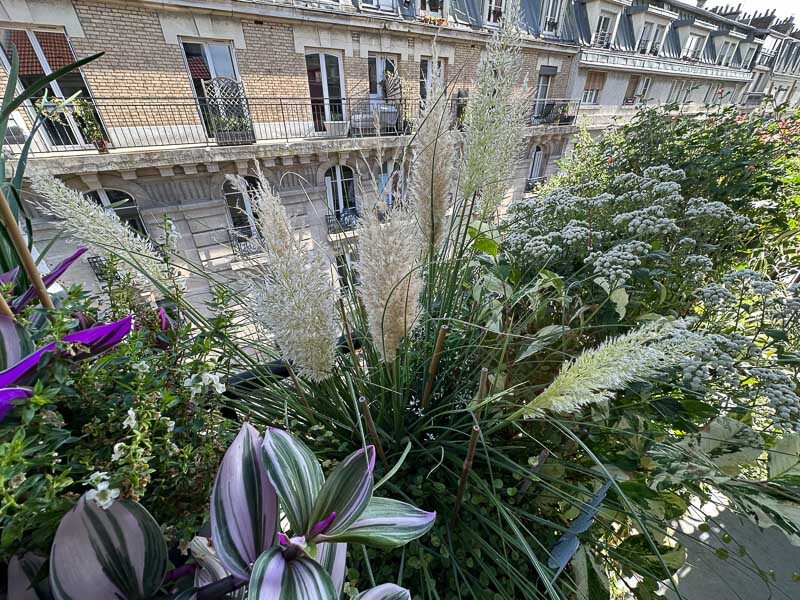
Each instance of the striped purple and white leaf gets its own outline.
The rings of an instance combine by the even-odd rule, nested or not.
[[[373,497],[366,508],[355,522],[344,532],[329,536],[325,535],[320,536],[321,540],[358,543],[381,548],[394,548],[402,546],[422,536],[430,530],[436,518],[436,513],[424,511],[404,502],[385,498]]]
[[[347,543],[319,543],[316,547],[316,552],[315,559],[325,570],[331,577],[338,598],[342,592],[346,569]]]
[[[54,600],[107,600],[113,598],[148,598],[155,594],[161,585],[167,570],[167,548],[160,528],[151,515],[139,504],[129,501],[117,501],[105,510],[84,495],[61,520],[51,549],[49,581]]]
[[[211,521],[212,537],[218,558],[231,574],[245,580],[250,577],[250,566],[261,554],[275,543],[278,525],[278,503],[277,496],[259,457],[262,438],[251,424],[245,423],[224,456],[218,471],[211,498]]]
[[[383,584],[358,594],[352,600],[411,600],[411,596],[409,591],[401,587],[394,584]]]
[[[30,337],[22,325],[16,322],[8,316],[0,315],[0,371],[18,363],[25,357],[33,352],[34,348]]]
[[[265,433],[262,448],[262,460],[271,482],[279,497],[282,509],[292,529],[293,535],[302,535],[309,531],[312,525],[311,519],[314,503],[324,483],[324,475],[317,459],[307,446],[286,432],[279,429],[268,427]]]
[[[282,548],[274,547],[261,555],[254,564],[249,584],[248,600],[337,600],[338,595],[330,576],[317,561],[304,556],[297,557],[287,561],[284,557]]]
[[[311,520],[311,529],[306,533],[307,541],[311,543],[320,535],[334,536],[338,533],[343,533],[361,514],[367,506],[372,496],[373,474],[375,463],[375,447],[370,445],[353,453],[340,462],[325,482],[315,500]]]
[[[47,579],[39,579],[39,572],[46,562],[46,558],[32,553],[27,553],[21,556],[13,556],[8,563],[8,600],[40,600],[50,597]]]

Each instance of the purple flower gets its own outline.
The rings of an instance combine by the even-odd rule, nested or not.
[[[172,323],[166,311],[163,307],[159,307],[158,313],[160,322],[160,327],[161,331],[167,331],[172,328]]]
[[[81,360],[102,353],[117,344],[130,332],[132,324],[132,317],[130,315],[118,321],[95,326],[87,329],[71,333],[65,336],[62,341],[81,345],[77,352],[68,354],[68,358],[72,360]],[[53,342],[32,353],[8,369],[0,373],[0,388],[12,386],[31,380],[43,355],[57,350],[57,344]]]
[[[59,278],[63,275],[70,266],[83,254],[89,249],[85,247],[80,247],[70,256],[65,259],[49,273],[42,277],[45,286],[49,287]],[[36,293],[32,285],[21,295],[11,303],[11,308],[13,312],[18,313],[31,301],[36,297]]]
[[[30,388],[22,387],[8,387],[10,388],[0,389],[0,422],[2,422],[9,412],[13,409],[14,405],[13,401],[22,398],[27,398],[32,395],[32,391]]]

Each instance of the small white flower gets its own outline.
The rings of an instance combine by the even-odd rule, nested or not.
[[[25,473],[20,473],[14,476],[9,480],[9,485],[11,489],[15,489],[22,485],[26,479]]]
[[[89,477],[88,481],[91,486],[97,486],[101,482],[106,481],[110,478],[108,472],[94,472]]]
[[[167,424],[166,422],[167,427],[167,431],[170,433],[174,431],[175,426],[175,422],[172,420],[167,420]]]
[[[220,381],[221,375],[217,373],[211,373],[205,372],[201,374],[201,378],[203,385],[208,386],[212,386],[217,393],[221,394],[225,392],[226,388],[225,384]]]
[[[115,499],[119,497],[121,491],[117,488],[109,489],[109,481],[102,481],[97,484],[97,489],[89,490],[86,494],[87,500],[94,500],[102,509],[107,510],[113,503]]]
[[[124,443],[120,442],[115,444],[113,448],[113,451],[111,459],[112,462],[116,462],[124,456],[125,450],[127,447]]]
[[[195,396],[203,391],[203,385],[202,381],[197,380],[195,375],[185,378],[183,385],[190,390],[191,394],[191,398],[194,398]]]
[[[174,443],[172,442],[168,442],[168,448],[171,454],[175,454],[179,452],[180,450],[178,446]]]
[[[137,421],[135,411],[131,408],[127,411],[127,416],[123,422],[123,427],[133,429],[136,425]]]
[[[150,370],[150,366],[144,361],[140,361],[133,364],[132,367],[134,370],[141,374],[147,374]]]

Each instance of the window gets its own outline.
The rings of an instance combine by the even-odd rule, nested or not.
[[[543,8],[542,29],[543,33],[554,35],[558,34],[559,26],[561,18],[562,8],[562,0],[544,0]]]
[[[341,59],[338,55],[315,52],[306,55],[307,76],[311,101],[314,126],[315,131],[325,131],[325,121],[345,121],[344,110],[344,79]]]
[[[642,31],[637,49],[641,53],[648,53],[653,42],[655,30],[655,24],[652,22],[645,22]]]
[[[526,184],[526,191],[532,191],[536,185],[538,183],[543,179],[544,155],[542,147],[537,145],[533,148],[529,170],[529,175]]]
[[[611,45],[612,33],[612,26],[617,17],[612,13],[606,12],[602,12],[599,18],[593,39],[592,45],[607,48]]]
[[[394,75],[396,72],[395,60],[391,57],[380,55],[368,56],[368,70],[369,92],[370,99],[373,104],[386,99],[384,85],[387,75]]]
[[[232,49],[229,44],[221,43],[191,42],[183,42],[182,46],[187,69],[189,73],[195,93],[198,98],[202,98],[206,95],[202,82],[221,77],[238,80]]]
[[[636,95],[641,79],[639,75],[634,75],[630,77],[623,101],[623,105],[632,105],[636,103]]]
[[[606,74],[602,72],[589,72],[587,76],[582,99],[582,102],[586,104],[598,104],[600,94],[605,84]]]
[[[748,70],[751,70],[752,66],[753,58],[755,54],[756,48],[751,46],[747,50],[744,57],[743,63],[741,64],[741,68]]]
[[[357,267],[357,255],[354,251],[336,255],[336,269],[339,288],[344,292],[347,288],[352,289],[360,283]]]
[[[694,82],[690,80],[678,80],[673,82],[670,93],[668,98],[668,102],[673,103],[673,102],[681,104],[689,102],[690,95],[694,88]]]
[[[727,40],[722,43],[719,54],[718,53],[716,64],[725,66],[729,66],[732,60],[736,50],[736,43]]]
[[[656,26],[654,35],[652,43],[650,47],[649,52],[651,55],[658,56],[660,53],[663,42],[665,36],[666,28],[665,26],[660,24]]]
[[[392,10],[394,6],[393,0],[361,0],[361,6],[365,8],[373,9],[378,10]]]
[[[503,0],[487,0],[487,23],[497,23],[501,20],[502,14],[502,10]]]
[[[534,117],[540,117],[544,115],[547,104],[547,100],[549,96],[549,91],[552,81],[552,75],[548,74],[540,74],[537,81],[537,85],[534,96]]]
[[[652,83],[652,77],[643,77],[637,96],[638,102],[647,102],[649,98],[649,94]]]
[[[396,200],[400,199],[400,170],[398,164],[392,160],[382,161],[378,182],[378,190],[380,198],[384,200],[387,207],[392,208]]]
[[[245,176],[248,193],[243,193],[236,182],[227,179],[223,185],[223,194],[225,199],[230,220],[235,238],[249,239],[257,235],[258,230],[256,222],[257,216],[253,208],[250,192],[258,187],[258,179],[252,176]]]
[[[428,82],[432,81],[434,74],[434,65],[432,59],[426,58],[420,59],[420,80],[419,85],[420,105],[423,109],[428,96]],[[437,61],[438,69],[438,75],[440,88],[444,90],[445,82],[445,64],[442,59]]]
[[[76,59],[66,35],[59,32],[32,31],[19,29],[0,29],[0,59],[8,72],[12,56],[12,47],[15,47],[19,58],[19,89],[26,89],[40,78],[73,63]],[[45,96],[49,97],[66,98],[76,94],[89,100],[91,109],[84,115],[65,113],[61,119],[46,119],[40,129],[51,144],[55,146],[84,147],[87,143],[100,140],[88,139],[90,130],[85,122],[86,119],[93,119],[93,129],[100,129],[102,139],[107,139],[100,122],[99,116],[94,109],[86,83],[79,69],[62,76],[34,94],[31,102],[27,107],[32,118],[39,109],[36,103]]]
[[[419,14],[423,16],[443,17],[444,12],[443,8],[444,0],[419,0]]]
[[[698,60],[700,57],[704,47],[706,38],[697,34],[689,34],[682,56],[694,60]]]
[[[147,231],[142,220],[138,209],[133,198],[130,194],[119,190],[109,189],[99,189],[85,193],[84,197],[95,202],[106,209],[109,212],[116,214],[120,220],[143,237],[148,237]]]
[[[329,215],[334,219],[333,226],[345,229],[356,227],[358,217],[356,206],[354,176],[351,168],[341,165],[334,165],[327,170],[324,177],[326,187]]]

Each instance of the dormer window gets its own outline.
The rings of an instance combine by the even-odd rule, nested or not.
[[[753,58],[755,54],[756,48],[751,46],[746,52],[743,62],[741,66],[743,69],[750,70],[752,66]]]
[[[682,55],[684,57],[693,60],[699,60],[705,45],[706,38],[698,34],[690,33],[687,39]]]
[[[735,53],[736,48],[737,44],[729,40],[725,40],[722,44],[717,58],[716,65],[729,66]]]
[[[637,52],[645,54],[648,53],[653,41],[655,30],[655,24],[652,22],[645,22],[642,31],[637,48]]]
[[[562,4],[563,0],[544,0],[542,15],[542,24],[541,29],[544,34],[556,35],[558,34],[562,11]]]
[[[499,23],[502,16],[503,0],[488,0],[487,5],[488,9],[487,19],[487,23]]]
[[[442,18],[444,13],[444,0],[419,0],[419,12],[420,16],[425,16]]]
[[[600,14],[592,41],[592,45],[604,48],[609,48],[611,44],[613,34],[614,26],[617,16],[612,13],[604,11]]]

